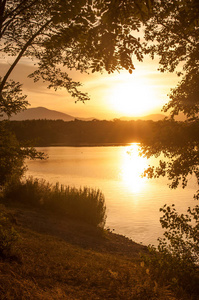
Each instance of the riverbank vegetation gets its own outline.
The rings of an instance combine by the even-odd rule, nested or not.
[[[141,62],[145,54],[150,54],[152,58],[159,57],[160,71],[176,72],[181,79],[169,96],[170,100],[164,107],[165,112],[170,111],[171,119],[181,112],[187,118],[186,122],[176,125],[172,119],[160,133],[160,139],[153,140],[153,124],[151,132],[146,126],[141,134],[127,127],[121,130],[121,123],[115,120],[112,130],[107,130],[106,121],[92,123],[92,141],[96,135],[97,142],[110,143],[118,136],[126,143],[144,140],[132,140],[143,135],[145,144],[142,152],[148,157],[153,155],[158,156],[163,152],[168,159],[167,163],[161,160],[159,168],[150,167],[147,174],[151,177],[167,176],[171,183],[172,188],[177,188],[180,182],[186,187],[188,176],[194,174],[199,184],[198,97],[199,92],[198,77],[199,45],[198,41],[199,29],[198,23],[199,7],[196,0],[154,1],[49,1],[35,0],[29,1],[18,0],[14,1],[0,1],[0,37],[2,62],[6,62],[8,56],[12,57],[11,63],[0,79],[0,114],[4,113],[9,117],[27,107],[26,95],[22,94],[21,84],[9,78],[22,58],[34,60],[36,69],[30,76],[36,81],[41,80],[48,83],[48,88],[65,89],[78,101],[85,101],[90,98],[79,90],[80,83],[73,81],[65,71],[72,70],[83,72],[106,72],[111,73],[124,69],[132,74],[135,67],[133,61],[135,57]],[[192,209],[188,208],[187,215],[181,215],[170,207],[163,208],[162,226],[167,229],[164,240],[160,241],[159,253],[155,252],[155,258],[150,257],[148,266],[133,257],[141,249],[125,239],[102,230],[94,231],[77,221],[69,226],[69,219],[54,216],[47,210],[41,211],[41,207],[26,208],[24,202],[28,201],[27,194],[22,202],[15,201],[15,208],[1,206],[0,225],[0,280],[0,298],[5,299],[146,299],[189,299],[194,300],[198,298],[198,263],[197,259],[199,240],[198,233],[199,229],[198,204]],[[20,178],[23,174],[25,158],[44,157],[26,146],[30,145],[24,137],[18,142],[11,133],[9,136],[1,125],[0,146],[0,161],[1,165],[0,188],[4,190],[5,185],[10,185],[13,179],[18,180],[20,193],[26,185],[21,187]],[[46,128],[38,127],[35,136],[32,126],[32,133],[25,127],[25,134],[30,138],[42,138],[34,145],[47,145],[61,142],[72,144],[86,140],[90,142],[89,137],[84,135],[85,123],[75,122],[75,131],[63,132],[60,137],[58,127],[54,133]],[[136,35],[140,28],[144,28],[144,40]],[[199,201],[199,190],[193,196]],[[195,128],[188,136],[187,129]],[[108,249],[101,246],[108,243]],[[70,132],[74,133],[71,141]],[[98,130],[99,124],[104,126]]]
[[[34,179],[31,177],[27,179],[19,181],[11,182],[7,184],[4,190],[4,198],[8,201],[13,201],[18,202],[25,205],[28,205],[52,212],[59,216],[72,217],[86,222],[94,226],[104,228],[106,220],[106,211],[105,200],[104,196],[100,190],[91,189],[86,187],[80,188],[78,189],[74,187],[59,185],[59,183],[53,185],[43,180]]]
[[[161,283],[158,277],[153,277],[150,269],[144,262],[140,255],[149,255],[146,247],[139,245],[124,237],[85,223],[76,219],[67,218],[36,207],[15,201],[5,201],[2,197],[1,207],[0,237],[4,236],[4,244],[0,244],[0,299],[104,299],[130,299],[141,300],[158,299],[162,300],[171,299],[195,299],[183,291],[171,290],[169,286]]]
[[[198,291],[199,269],[195,263],[188,260],[189,255],[182,257],[179,251],[173,255],[162,248],[158,253],[154,248],[149,248],[135,243],[126,237],[115,234],[104,228],[106,215],[104,197],[100,191],[70,188],[57,185],[53,186],[48,183],[31,178],[26,181],[7,185],[1,195],[0,238],[0,277],[1,283],[0,298],[5,299],[63,299],[133,299],[138,300],[159,299],[165,300],[170,299],[193,300],[198,299]]]

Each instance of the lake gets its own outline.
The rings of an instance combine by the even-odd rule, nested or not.
[[[42,178],[52,183],[60,182],[61,184],[79,187],[85,186],[101,190],[105,196],[107,211],[107,217],[106,226],[115,232],[126,236],[139,243],[157,245],[157,238],[162,235],[162,229],[159,220],[161,214],[158,209],[165,204],[170,204],[175,203],[177,208],[182,212],[185,212],[187,207],[193,204],[193,195],[197,188],[194,178],[191,178],[188,187],[183,190],[180,186],[177,190],[169,190],[167,178],[155,179],[140,178],[143,171],[149,164],[156,165],[160,159],[152,158],[148,160],[139,156],[138,145],[136,143],[126,146],[92,147],[40,147],[35,149],[43,152],[49,156],[48,160],[42,161],[27,161],[28,169],[27,176],[31,175],[38,178]]]

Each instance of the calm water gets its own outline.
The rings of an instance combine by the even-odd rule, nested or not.
[[[32,175],[38,178],[43,178],[52,183],[59,182],[63,184],[77,187],[84,186],[95,188],[99,188],[105,195],[107,210],[107,219],[106,226],[118,233],[128,236],[135,241],[146,245],[151,244],[157,245],[157,238],[162,235],[162,230],[159,221],[160,215],[159,208],[166,203],[169,204],[175,203],[177,208],[182,212],[185,212],[187,207],[192,205],[193,201],[192,197],[196,189],[196,185],[192,177],[188,186],[185,190],[179,188],[176,190],[169,190],[166,179],[151,179],[141,178],[140,175],[149,164],[157,165],[158,159],[153,158],[149,160],[138,156],[138,144],[133,144],[129,146],[111,147],[41,147],[36,149],[47,154],[49,158],[47,161],[29,161],[27,176]]]

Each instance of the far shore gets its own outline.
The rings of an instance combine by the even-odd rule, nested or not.
[[[138,143],[136,142],[130,142],[128,143],[74,143],[70,144],[66,143],[58,143],[46,145],[38,145],[34,147],[106,147],[113,146],[111,147],[118,146],[129,146],[134,143]]]

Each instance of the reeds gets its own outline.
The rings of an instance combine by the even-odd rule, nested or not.
[[[14,181],[6,187],[4,191],[4,197],[8,199],[40,207],[58,214],[73,217],[86,222],[95,226],[104,227],[106,219],[106,212],[105,199],[103,193],[98,189],[94,189],[86,187],[78,188],[58,184],[53,185],[43,180],[34,179],[32,176],[24,181],[15,183]]]

